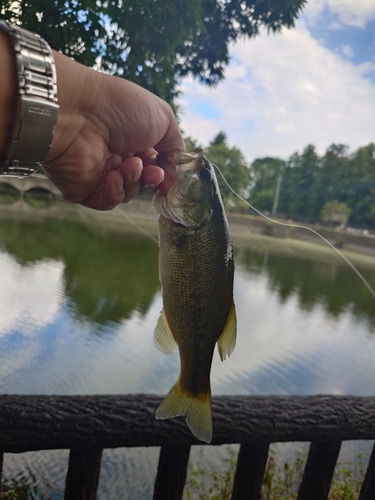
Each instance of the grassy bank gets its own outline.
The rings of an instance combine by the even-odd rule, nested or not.
[[[234,479],[237,456],[237,452],[232,448],[228,447],[228,457],[226,461],[226,466],[222,472],[208,472],[202,464],[204,453],[202,448],[200,454],[201,460],[189,466],[188,476],[184,492],[184,500],[230,500]],[[261,500],[296,500],[307,456],[298,453],[293,460],[280,462],[275,451],[271,448],[263,480]],[[328,500],[357,500],[359,495],[365,471],[362,455],[358,455],[354,462],[346,463],[339,463],[336,468]]]
[[[207,449],[200,448],[199,459],[189,465],[188,474],[184,491],[183,500],[230,500],[233,486],[237,457],[237,450],[233,447],[227,447],[227,457],[220,472],[208,471],[203,464]],[[261,500],[296,500],[306,461],[306,454],[298,453],[293,460],[281,461],[276,452],[271,448],[263,480]],[[328,500],[358,500],[359,494],[365,471],[363,456],[358,455],[353,462],[339,463],[336,468]],[[30,485],[30,479],[25,477],[22,473],[10,480],[5,479],[3,485],[2,500],[47,500],[50,496],[54,489],[53,484],[49,483],[38,484],[29,469],[32,480]]]
[[[34,208],[21,201],[5,206],[0,206],[0,218],[19,218],[37,220],[49,219],[78,221],[99,226],[105,231],[125,232],[143,232],[148,233],[155,238],[158,234],[157,217],[151,205],[152,196],[145,198],[138,198],[109,212],[100,212],[64,202],[57,202],[47,207]],[[284,232],[270,232],[265,230],[266,226],[264,221],[254,217],[232,214],[229,218],[233,240],[235,247],[248,248],[260,253],[278,254],[335,263],[343,263],[342,257],[317,236],[303,230]],[[375,252],[372,248],[357,245],[353,250],[345,246],[339,250],[357,267],[375,269]],[[301,235],[307,236],[303,233],[307,233],[308,239],[301,239]]]

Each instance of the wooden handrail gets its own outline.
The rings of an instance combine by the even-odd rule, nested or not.
[[[45,449],[54,449],[156,446],[202,443],[193,437],[182,417],[163,421],[155,419],[155,411],[163,397],[144,394],[131,394],[124,396],[34,396],[0,395],[0,449],[4,452],[21,452]],[[315,396],[219,396],[212,399],[214,429],[212,445],[250,442],[325,441],[335,441],[365,439],[375,439],[375,397],[332,396],[319,395]]]
[[[65,500],[95,500],[99,479],[102,449],[107,448],[145,446],[160,446],[161,450],[154,492],[154,500],[180,500],[182,497],[191,445],[202,443],[193,437],[182,418],[161,421],[155,419],[155,410],[163,398],[155,395],[137,394],[122,396],[32,396],[6,395],[0,396],[0,479],[3,452],[22,452],[47,449],[70,449],[69,468],[66,481]],[[375,439],[375,397],[317,395],[313,396],[224,396],[214,397],[212,401],[214,429],[213,445],[232,443],[241,443],[232,496],[232,500],[260,500],[261,486],[267,459],[269,444],[273,442],[311,441],[310,450],[297,500],[326,500],[342,440]],[[359,500],[375,500],[375,450],[371,455]]]

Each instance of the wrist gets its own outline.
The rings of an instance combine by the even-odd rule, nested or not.
[[[98,83],[99,73],[78,63],[66,56],[53,50],[57,79],[57,93],[59,105],[59,113],[56,127],[52,142],[51,149],[46,161],[47,164],[62,155],[71,145],[76,139],[81,132],[86,123],[92,121],[92,111],[94,107],[98,107],[98,101],[97,96],[99,93],[100,83]]]
[[[8,41],[8,48],[3,42],[1,54],[6,69],[2,94],[3,98],[1,112],[3,116],[2,126],[3,130],[2,138],[3,144],[0,160],[0,175],[21,177],[27,176],[35,172],[44,162],[48,154],[57,120],[58,110],[55,68],[51,49],[43,38],[9,22],[0,20],[0,30],[6,37]],[[13,73],[9,66],[9,55],[13,60]]]

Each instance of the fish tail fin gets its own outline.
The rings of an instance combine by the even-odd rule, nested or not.
[[[210,443],[212,438],[212,422],[211,395],[210,388],[206,394],[200,394],[198,397],[182,389],[178,381],[173,387],[157,409],[156,414],[156,419],[165,419],[183,415],[186,416],[186,422],[193,435],[203,442]]]

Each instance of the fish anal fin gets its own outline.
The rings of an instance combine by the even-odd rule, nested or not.
[[[163,419],[172,418],[178,416],[185,416],[187,425],[194,436],[198,439],[207,443],[210,443],[212,439],[212,421],[211,398],[210,391],[206,394],[197,397],[181,388],[178,381],[172,388],[166,397],[157,409],[156,414],[156,419]]]
[[[218,346],[219,354],[222,361],[228,356],[229,357],[232,353],[235,347],[236,341],[236,336],[237,324],[235,306],[233,300],[232,302],[228,316],[225,326],[217,342]]]
[[[161,312],[154,331],[154,342],[157,349],[166,354],[172,354],[177,346],[177,344],[172,334],[166,317],[163,309]]]

